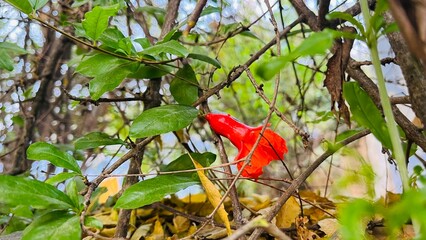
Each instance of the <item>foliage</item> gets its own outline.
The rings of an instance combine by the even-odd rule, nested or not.
[[[22,239],[95,239],[100,237],[146,239],[182,238],[186,237],[215,238],[249,236],[256,238],[264,231],[278,239],[290,237],[296,239],[326,238],[361,239],[373,234],[376,227],[386,226],[386,237],[407,239],[426,235],[425,208],[425,180],[423,168],[417,165],[410,179],[404,161],[423,160],[426,138],[396,107],[391,107],[380,64],[399,61],[378,58],[377,47],[382,47],[379,39],[399,29],[385,18],[388,2],[380,0],[370,7],[367,1],[361,1],[363,19],[356,1],[320,1],[314,14],[305,4],[277,2],[248,3],[249,9],[239,1],[168,1],[79,0],[70,2],[41,0],[6,0],[1,2],[2,18],[14,20],[0,23],[0,157],[4,174],[0,176],[0,222],[3,235],[22,230]],[[388,167],[395,159],[405,191],[380,196],[375,192],[378,177],[375,172]],[[380,158],[369,159],[361,143],[377,140],[383,149],[373,149]],[[363,44],[371,50],[372,62],[359,60],[356,56]],[[378,82],[376,86],[366,64],[374,66]],[[379,169],[371,163],[386,159]],[[210,113],[225,112],[242,120],[237,121],[226,114]],[[406,148],[406,160],[401,148]],[[117,186],[122,183],[122,192]]]

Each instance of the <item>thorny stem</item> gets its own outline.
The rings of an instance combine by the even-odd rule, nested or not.
[[[392,144],[396,162],[398,166],[400,174],[403,187],[403,190],[409,190],[409,180],[408,173],[406,165],[404,153],[402,148],[401,141],[399,133],[392,110],[392,108],[386,88],[385,82],[381,66],[377,45],[377,34],[373,26],[371,26],[371,18],[367,0],[361,0],[360,2],[361,8],[366,26],[367,32],[367,44],[370,50],[371,54],[372,61],[375,71],[377,79],[380,97],[381,102]]]

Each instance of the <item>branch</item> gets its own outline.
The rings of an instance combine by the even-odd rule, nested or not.
[[[320,28],[324,28],[326,24],[326,20],[325,17],[327,13],[328,15],[330,3],[330,0],[320,0],[319,2],[318,19],[318,23],[320,27]]]
[[[154,64],[164,64],[176,61],[182,58],[176,58],[168,60],[162,61],[155,61],[139,58],[137,58],[126,56],[112,52],[92,44],[87,42],[72,35],[56,27],[45,22],[41,19],[36,17],[32,18],[37,21],[42,25],[47,28],[51,29],[60,33],[64,36],[73,41],[84,45],[92,49],[112,56],[130,61],[153,65]]]
[[[160,38],[158,39],[163,39],[163,38],[168,32],[172,30],[175,25],[175,23],[178,13],[178,11],[181,0],[169,0],[168,4],[167,5],[167,10],[165,20],[161,31]]]
[[[293,195],[301,185],[325,160],[343,147],[354,141],[355,141],[369,134],[371,132],[368,130],[364,130],[336,144],[335,148],[329,149],[325,152],[319,157],[298,177],[297,177],[287,189],[285,189],[285,192],[270,209],[266,214],[265,219],[270,222],[273,218],[277,215],[281,208],[289,198],[289,197]],[[265,230],[257,228],[252,234],[248,240],[253,240],[258,239],[261,233]]]
[[[376,85],[360,68],[353,64],[355,60],[351,59],[347,68],[346,71],[350,77],[357,81],[370,97],[378,108],[381,109],[381,105],[380,100],[378,89]],[[407,138],[411,140],[419,146],[426,152],[426,137],[424,137],[415,125],[408,119],[407,119],[405,115],[401,113],[397,106],[393,105],[392,108],[397,124],[402,128],[405,133]]]
[[[138,101],[142,101],[145,99],[144,96],[129,98],[100,98],[96,100],[93,99],[89,97],[83,98],[85,97],[77,97],[70,94],[66,89],[62,88],[63,92],[66,94],[69,99],[80,102],[80,104],[84,104],[82,105],[89,103],[93,104],[97,106],[100,104],[98,103],[107,102],[121,102]]]
[[[187,27],[184,31],[183,33],[184,35],[188,35],[191,30],[196,24],[197,23],[202,11],[205,6],[207,2],[207,0],[199,0],[196,5],[192,13],[187,22]]]
[[[317,17],[305,4],[303,0],[290,0],[291,3],[295,9],[299,16],[303,16],[303,21],[314,31],[320,31],[321,29],[318,23]]]
[[[263,47],[259,51],[252,55],[253,56],[242,65],[237,66],[232,69],[228,75],[227,79],[206,91],[192,106],[197,106],[204,102],[213,95],[217,94],[220,90],[228,86],[239,77],[244,72],[247,67],[251,66],[259,57],[263,55],[266,51],[277,43],[275,36],[274,38]],[[280,39],[284,38],[290,31],[293,27],[300,23],[303,19],[303,17],[300,17],[286,27],[280,34]]]
[[[239,239],[251,231],[256,228],[261,228],[266,231],[277,239],[286,240],[291,240],[291,238],[285,234],[275,225],[265,220],[262,216],[259,216],[253,219],[242,227],[236,230],[232,235],[227,238],[224,239],[227,240],[235,240]]]

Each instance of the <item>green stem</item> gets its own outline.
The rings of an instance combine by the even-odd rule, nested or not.
[[[404,191],[409,190],[409,181],[405,158],[402,147],[399,132],[397,128],[388,94],[387,92],[380,61],[377,46],[377,35],[374,28],[370,24],[371,19],[370,12],[368,5],[367,0],[360,0],[361,8],[366,26],[367,31],[366,32],[367,43],[370,49],[372,62],[374,67],[377,79],[381,103],[386,120],[387,125],[391,140],[393,149],[393,153],[399,170]]]

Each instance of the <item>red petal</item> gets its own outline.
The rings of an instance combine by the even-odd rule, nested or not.
[[[284,160],[284,154],[288,152],[285,140],[280,136],[271,130],[270,129],[266,129],[251,159],[250,165],[246,166],[243,172],[242,171],[242,176],[249,177],[257,179],[263,172],[263,167],[269,164],[273,160]],[[258,127],[253,129],[244,139],[243,146],[236,158],[238,160],[246,157],[249,153],[253,147],[256,141],[262,127]],[[237,165],[240,170],[243,164],[243,162],[239,162]]]
[[[228,114],[218,114],[208,113],[205,117],[214,131],[218,134],[227,138],[231,141],[233,145],[237,147],[239,151],[236,160],[244,159],[252,149],[260,133],[262,126],[254,128],[246,125],[233,118]],[[269,164],[273,160],[283,160],[284,154],[288,152],[285,140],[273,131],[267,128],[257,147],[252,156],[250,164],[246,166],[242,174],[242,176],[248,177],[256,179],[263,173],[263,167]],[[237,166],[239,170],[245,162],[239,162]]]

